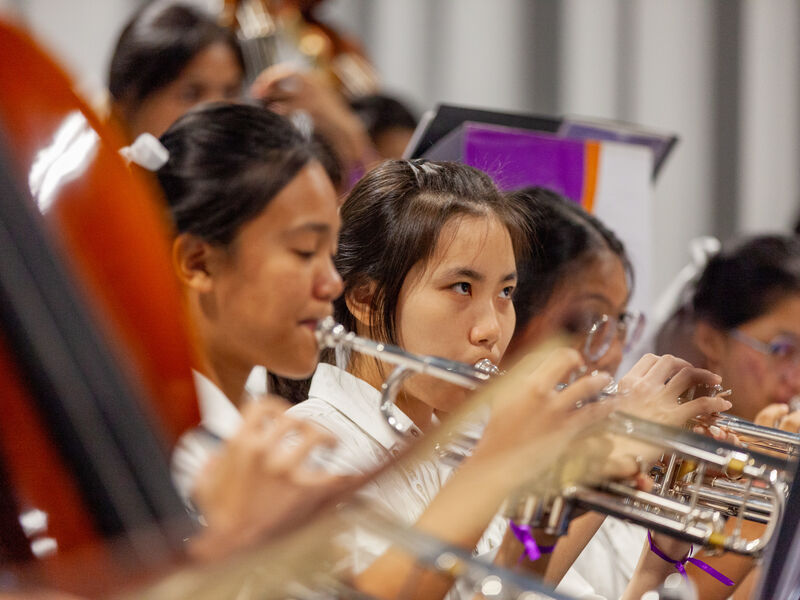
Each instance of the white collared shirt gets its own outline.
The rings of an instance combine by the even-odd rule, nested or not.
[[[212,381],[197,371],[192,372],[201,415],[201,425],[183,434],[176,445],[172,455],[171,466],[173,481],[181,496],[188,501],[191,495],[196,477],[214,453],[214,448],[237,433],[242,424],[242,418],[238,409]]]
[[[333,434],[338,442],[332,453],[331,462],[324,466],[327,471],[340,474],[363,474],[373,471],[392,457],[399,455],[406,442],[391,429],[380,412],[380,392],[366,382],[335,366],[323,363],[319,365],[312,380],[308,400],[289,409],[288,414],[295,418],[308,419]],[[403,461],[363,487],[359,495],[403,524],[410,526],[416,522],[454,470],[435,457],[429,460]],[[356,543],[353,569],[360,572],[386,551],[389,545],[385,540],[363,535]],[[503,519],[495,519],[477,546],[479,556],[489,553],[499,546],[505,532],[506,524]],[[395,407],[394,416],[402,426],[410,426],[414,436],[420,434],[407,415]]]

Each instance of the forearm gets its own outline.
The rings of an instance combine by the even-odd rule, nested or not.
[[[481,461],[471,459],[463,464],[434,499],[416,523],[415,528],[422,533],[436,538],[446,543],[469,551],[473,549],[509,491],[507,485]],[[355,578],[356,587],[364,592],[381,599],[394,599],[402,595],[430,599],[442,598],[453,584],[453,578],[447,575],[435,574],[430,566],[424,574],[415,557],[400,550],[393,548],[374,561],[367,569]]]
[[[668,575],[676,572],[675,565],[660,558],[650,551],[647,545],[645,545],[634,573],[620,600],[639,600],[645,592],[656,589],[661,585]]]
[[[567,533],[559,539],[545,571],[544,580],[554,586],[558,584],[605,520],[605,514],[590,512],[575,519],[570,523]]]

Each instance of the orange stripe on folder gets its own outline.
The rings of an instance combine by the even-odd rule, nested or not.
[[[594,205],[597,182],[599,160],[600,156],[600,143],[596,141],[587,141],[585,144],[585,153],[584,182],[581,200],[581,204],[587,212],[592,213]]]

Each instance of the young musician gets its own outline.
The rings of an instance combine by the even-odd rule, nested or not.
[[[724,384],[732,390],[733,406],[729,412],[757,424],[796,432],[800,431],[800,413],[796,405],[800,390],[800,241],[797,236],[764,235],[742,239],[726,247],[718,254],[711,257],[690,292],[689,299],[660,330],[657,347],[680,350],[689,349],[693,356],[699,356],[700,363],[722,375]],[[729,556],[723,571],[733,579],[741,582],[754,563],[745,558]],[[757,569],[744,579],[740,597],[745,597],[757,574]],[[701,597],[709,596],[708,582],[698,579]]]
[[[162,138],[170,160],[156,172],[178,233],[173,242],[173,265],[185,293],[188,308],[202,352],[195,376],[201,406],[202,428],[183,437],[174,457],[175,478],[182,492],[196,502],[208,521],[216,520],[222,528],[245,541],[280,525],[297,513],[307,514],[333,491],[331,478],[308,476],[302,463],[314,446],[331,443],[326,435],[281,416],[285,406],[273,400],[243,411],[245,381],[253,366],[260,363],[290,377],[308,376],[317,363],[317,346],[313,330],[317,320],[331,313],[331,301],[341,292],[341,281],[331,261],[339,225],[336,195],[323,168],[315,158],[312,145],[284,119],[258,107],[220,104],[185,115]],[[236,483],[271,481],[249,491],[249,495],[280,496],[282,492],[295,500],[276,512],[264,511],[262,503],[249,513],[242,508],[243,494],[237,495]],[[239,433],[198,484],[197,476],[209,459],[208,439],[229,439]],[[296,430],[302,441],[294,451],[283,450],[279,441],[288,430]],[[220,550],[210,543],[208,551]]]
[[[800,427],[800,413],[790,413],[790,403],[800,395],[800,242],[796,236],[769,235],[747,238],[733,244],[711,258],[696,283],[687,306],[680,309],[662,329],[658,345],[667,348],[679,345],[677,339],[671,339],[671,332],[685,331],[702,364],[722,375],[726,385],[733,390],[734,405],[730,413],[769,427],[779,427],[796,432]],[[678,327],[678,322],[687,323],[686,327]]]
[[[518,346],[534,343],[560,329],[573,333],[594,367],[616,373],[626,348],[634,344],[641,331],[641,316],[627,310],[634,278],[632,267],[623,244],[601,221],[564,197],[544,188],[529,188],[511,194],[529,227],[527,231],[536,250],[519,264],[520,278],[515,301],[518,318],[510,353]],[[561,541],[548,567],[548,580],[560,582],[559,591],[581,598],[605,598],[636,597],[635,573],[645,570],[654,583],[675,569],[645,547],[646,529],[612,518],[590,513],[573,522],[568,536]],[[687,412],[688,403],[679,406],[677,398],[684,390],[676,386],[679,372],[691,373],[693,380],[713,385],[721,380],[718,376],[690,366],[688,362],[668,355],[658,357],[647,354],[620,380],[619,390],[647,385],[650,389],[646,402],[639,397],[622,400],[626,411],[654,421],[680,426],[692,415],[730,409],[728,400],[707,398]],[[689,548],[664,536],[653,536],[658,544],[679,559]],[[586,344],[587,335],[593,328],[598,339]],[[585,549],[575,561],[576,555],[591,536]],[[703,573],[697,579],[710,578]],[[672,376],[671,384],[663,384]]]
[[[512,205],[500,196],[486,176],[469,167],[453,163],[439,163],[424,161],[388,161],[365,176],[344,203],[337,264],[345,282],[345,293],[335,304],[335,317],[360,335],[401,346],[411,352],[436,355],[472,364],[484,358],[499,362],[511,337],[515,320],[512,297],[520,244],[520,229]],[[308,399],[288,412],[314,420],[337,437],[335,473],[362,473],[397,450],[403,444],[379,414],[380,386],[390,369],[370,358],[353,354],[336,361],[342,366],[321,363],[312,381]],[[369,498],[409,524],[414,522],[448,485],[449,472],[435,457],[408,466],[393,479],[383,479],[367,486]],[[464,401],[464,391],[439,381],[421,377],[409,379],[398,396],[394,418],[414,434],[422,434]],[[357,548],[358,569],[384,550],[381,543],[367,540]],[[505,523],[492,527],[477,548],[480,553],[499,547]],[[481,453],[485,436],[454,477]],[[486,431],[491,431],[494,419],[512,417],[497,410],[489,420]],[[510,492],[514,485],[512,470],[506,490]],[[549,433],[559,438],[558,429]]]
[[[287,480],[289,496],[303,509],[274,497],[259,504],[263,515],[253,523],[295,520],[329,492],[331,478],[311,477],[302,459],[322,440],[295,419],[271,416],[267,428],[259,411],[241,424],[242,395],[248,370],[258,363],[283,376],[304,377],[314,368],[318,356],[313,326],[328,313],[343,284],[332,264],[339,224],[335,195],[322,167],[312,158],[307,143],[285,119],[256,107],[215,104],[184,116],[161,138],[171,157],[158,172],[178,232],[173,245],[173,263],[182,283],[204,355],[197,376],[204,428],[185,437],[174,458],[177,476],[205,516],[210,498],[217,521],[230,522],[229,531],[247,527],[248,516],[236,514],[237,506],[224,500],[239,467],[252,469],[252,486],[275,468]],[[582,363],[577,353],[566,349],[547,357],[537,369],[526,369],[526,375],[502,395],[503,409],[487,428],[479,450],[420,515],[416,524],[422,531],[454,544],[472,548],[514,482],[497,467],[498,462],[528,465],[536,454],[537,467],[546,465],[571,436],[609,410],[601,404],[576,412],[576,402],[596,394],[610,379],[602,374],[582,378],[561,394],[554,388]],[[501,219],[479,205],[469,214],[440,219],[445,233],[430,241],[428,252],[447,251],[453,244],[434,245],[448,238],[463,221],[481,239],[501,244],[491,262],[458,262],[457,280],[433,292],[461,305],[465,316],[479,315],[474,343],[453,343],[460,359],[499,358],[496,346],[506,342],[514,324],[509,296],[514,274],[514,255],[511,237]],[[416,570],[413,559],[387,551],[358,578],[360,588],[383,597],[393,597]],[[202,471],[209,436],[229,439],[216,463]],[[452,582],[436,577],[419,589],[426,598],[444,594]],[[295,429],[306,435],[299,453],[290,446],[274,444]],[[481,291],[480,307],[470,303],[474,275],[487,278],[473,283]],[[438,397],[445,403],[452,393],[463,394],[458,388],[447,389],[435,382]],[[413,293],[403,298],[408,311],[422,299]],[[422,224],[426,216],[421,214],[405,219],[408,224]],[[425,416],[425,407],[418,404],[414,417]],[[424,277],[422,265],[416,262],[415,277]],[[254,452],[264,460],[241,461]],[[432,200],[432,210],[451,191]],[[461,183],[476,183],[472,171]],[[392,460],[392,454],[380,454],[380,461]],[[427,412],[428,424],[432,425],[432,407]],[[244,443],[236,443],[240,436],[250,436]],[[273,449],[285,454],[275,460]],[[473,356],[460,353],[463,345]],[[558,429],[558,437],[546,435]]]
[[[310,125],[317,143],[315,152],[338,189],[347,184],[348,171],[357,163],[373,156],[365,128],[339,95],[321,83],[282,64],[265,70],[250,90],[244,90],[245,64],[235,33],[216,22],[212,15],[190,4],[155,1],[147,4],[135,14],[122,31],[112,56],[108,79],[113,114],[133,141],[144,132],[158,137],[179,117],[202,103],[255,101],[283,110],[285,114],[300,111],[313,119]]]
[[[160,2],[150,2],[127,23],[118,39],[111,61],[108,79],[108,86],[112,101],[112,113],[124,127],[132,140],[146,131],[158,137],[179,117],[198,104],[217,101],[235,101],[241,98],[244,78],[244,61],[234,34],[216,23],[212,17],[195,6]]]

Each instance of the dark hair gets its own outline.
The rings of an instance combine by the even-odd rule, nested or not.
[[[345,182],[345,173],[344,167],[340,159],[332,145],[326,138],[317,132],[314,132],[311,137],[311,145],[312,151],[316,159],[320,162],[334,187],[338,192],[342,187]]]
[[[517,260],[527,251],[523,226],[508,200],[501,195],[489,177],[477,169],[456,162],[441,162],[393,160],[386,161],[365,175],[350,192],[341,209],[341,227],[335,264],[344,282],[344,292],[334,303],[334,318],[352,332],[358,324],[346,305],[346,294],[360,285],[375,282],[371,301],[372,327],[384,342],[397,344],[396,325],[396,312],[402,286],[411,268],[420,261],[429,259],[435,249],[441,230],[452,217],[462,215],[494,215],[508,227]],[[290,380],[270,374],[269,389],[294,403],[307,400],[310,380]],[[335,363],[334,352],[324,351],[320,360]]]
[[[111,96],[116,100],[138,105],[149,95],[172,82],[195,56],[214,43],[221,42],[226,44],[232,49],[244,73],[244,61],[234,34],[214,21],[210,15],[190,5],[155,2],[149,4],[139,11],[123,29],[112,56],[109,73],[108,85]]]
[[[203,106],[188,113],[176,121],[160,139],[169,153],[169,160],[157,173],[178,232],[193,233],[210,242],[225,245],[231,242],[242,225],[255,218],[307,163],[315,158],[313,147],[287,119],[260,107],[222,103]]]
[[[623,244],[600,220],[587,212],[579,205],[551,190],[540,187],[529,187],[508,194],[526,224],[529,237],[530,252],[528,258],[518,263],[518,280],[515,295],[515,307],[517,316],[516,331],[522,331],[537,312],[546,306],[563,277],[579,263],[592,261],[601,251],[610,251],[620,258],[627,276],[629,287],[633,287],[633,269]]]
[[[384,342],[397,343],[396,312],[401,290],[406,277],[413,266],[430,258],[435,249],[441,230],[452,217],[462,215],[495,215],[509,230],[515,254],[524,253],[524,238],[518,216],[488,176],[475,168],[453,162],[441,162],[393,160],[383,163],[365,175],[352,190],[341,208],[342,224],[336,261],[336,266],[344,281],[344,294],[334,302],[334,315],[347,329],[354,330],[357,322],[344,301],[347,293],[364,284],[374,284],[371,303],[372,327]]]
[[[350,101],[350,106],[363,123],[373,141],[383,132],[395,127],[411,129],[415,129],[417,120],[413,113],[405,105],[395,98],[387,95],[376,94],[358,97]]]
[[[692,300],[692,307],[696,318],[703,320],[722,330],[730,330],[767,313],[787,295],[800,292],[800,240],[793,236],[769,235],[748,238],[732,245],[710,259],[697,283]]]

